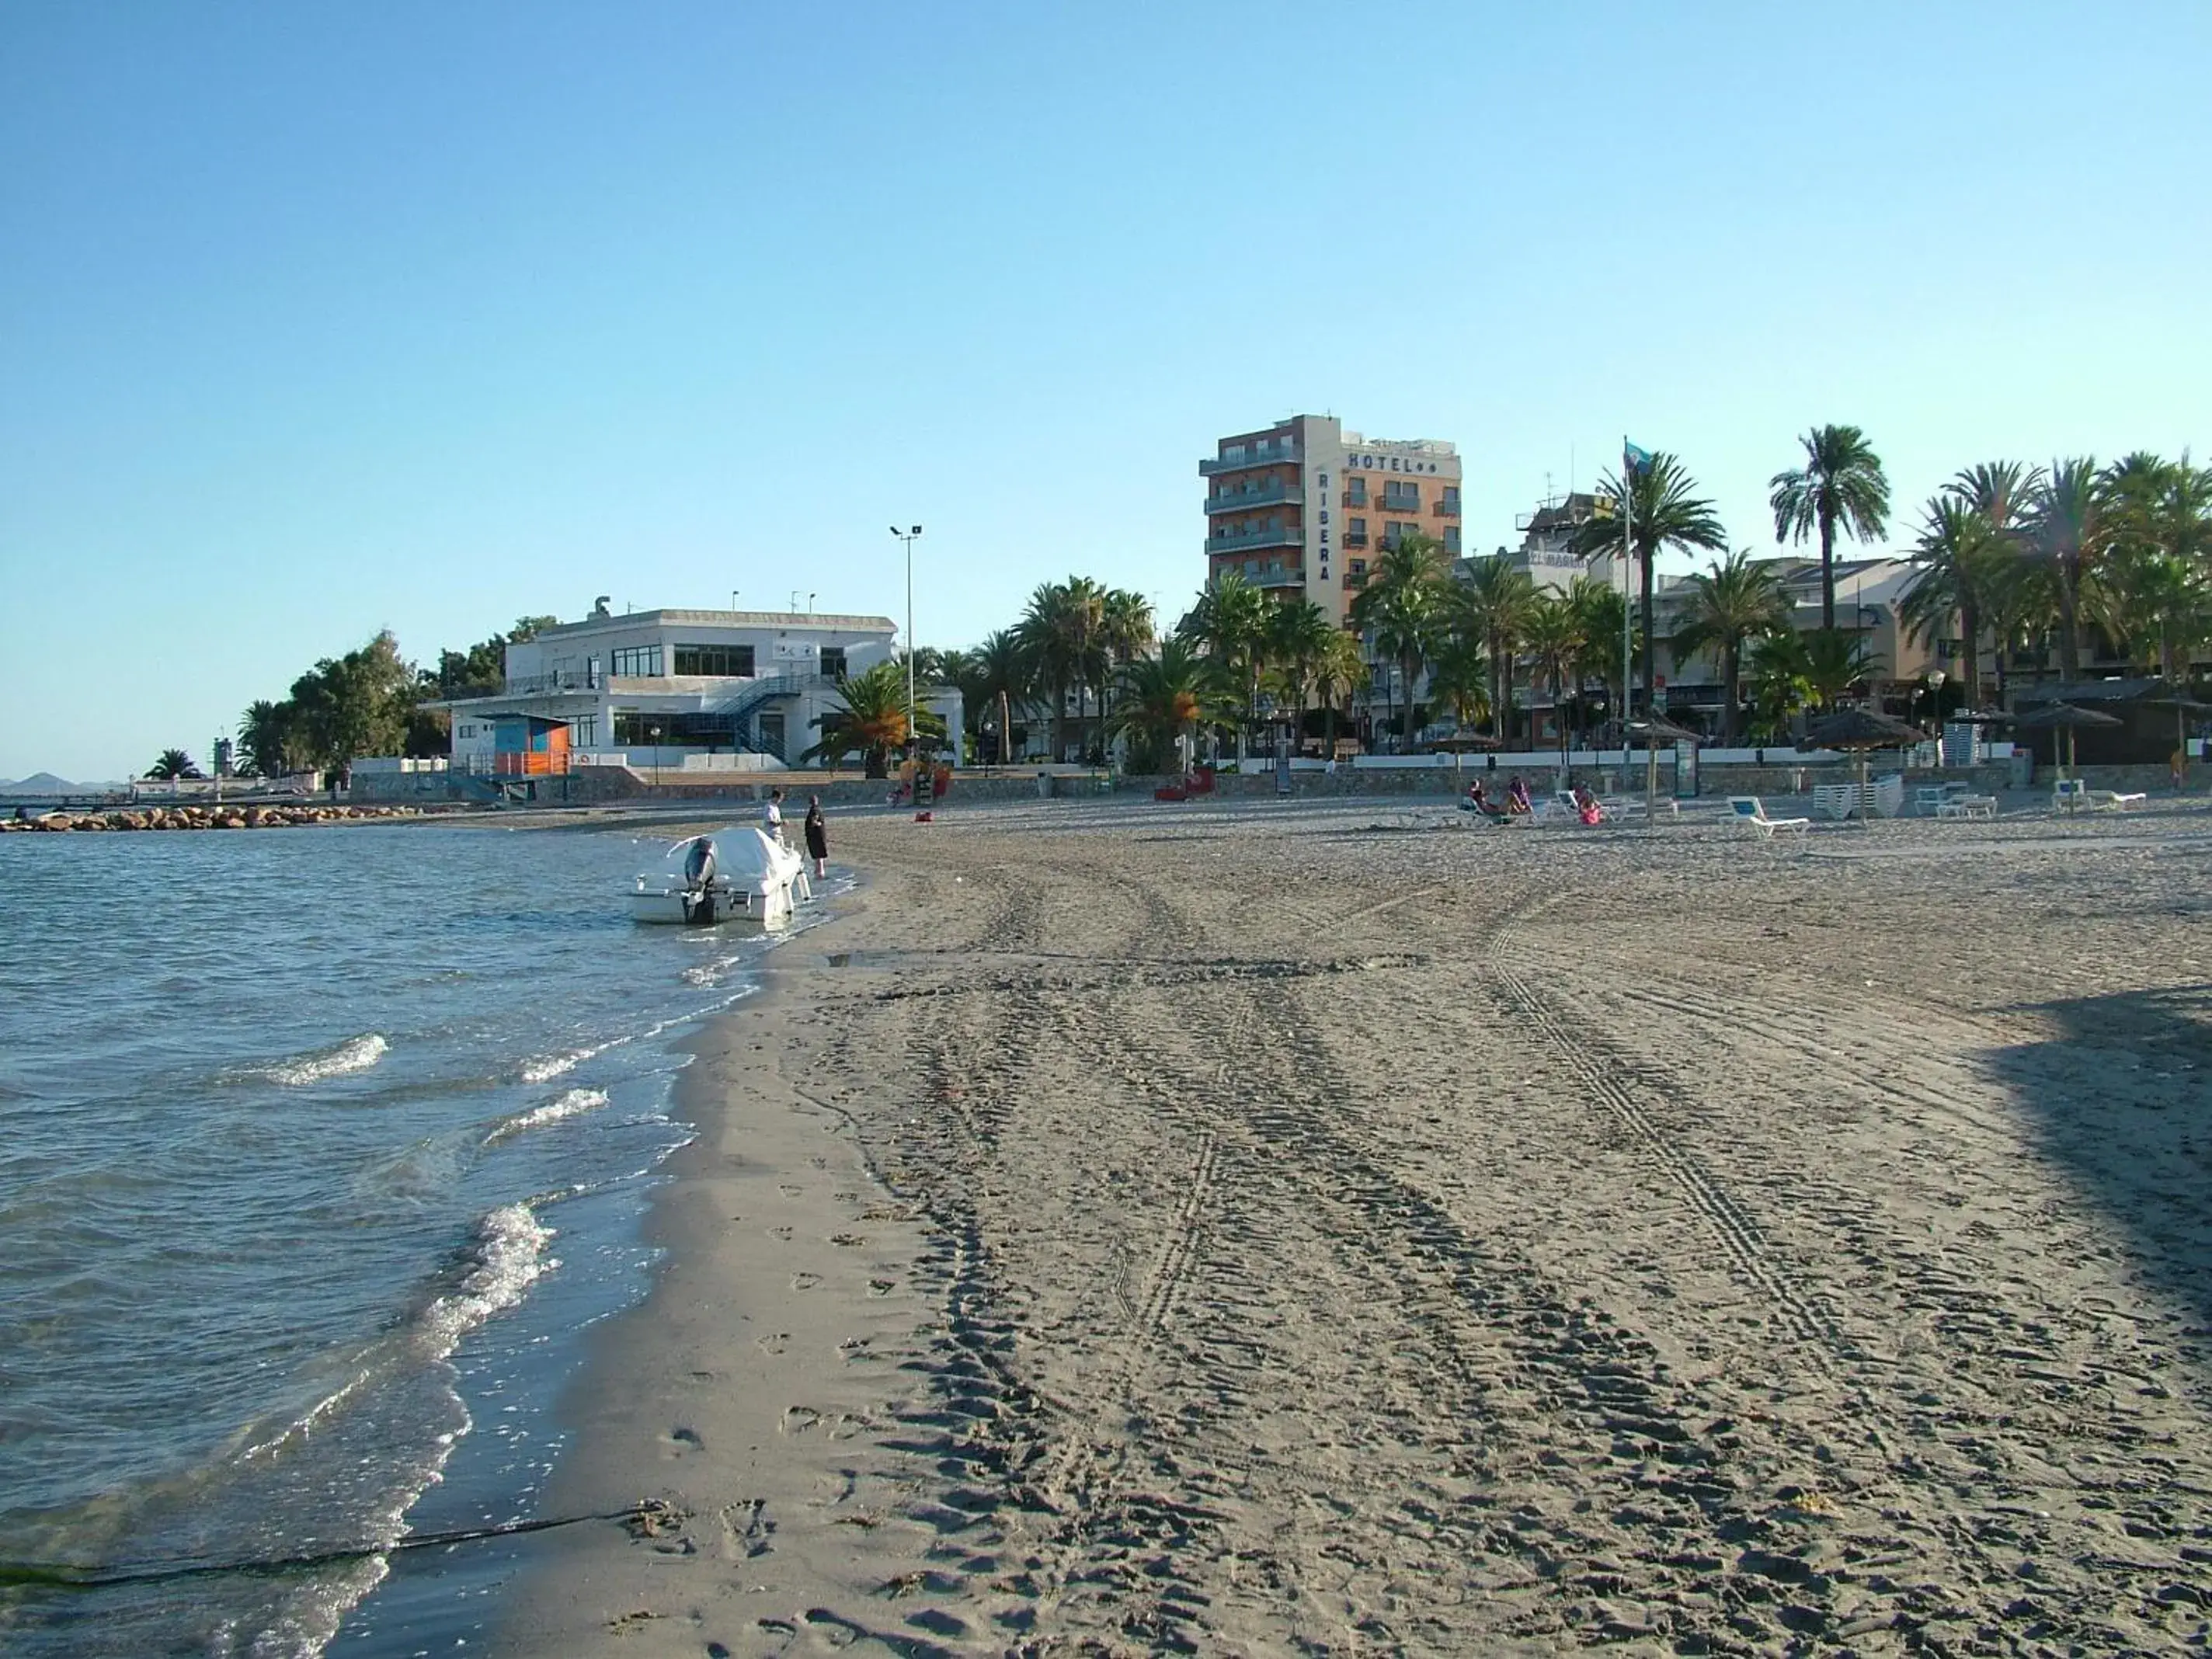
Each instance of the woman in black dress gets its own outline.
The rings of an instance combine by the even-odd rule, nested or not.
[[[804,821],[804,836],[808,854],[814,861],[814,874],[817,877],[825,876],[827,850],[826,822],[818,796],[810,796],[809,805]]]

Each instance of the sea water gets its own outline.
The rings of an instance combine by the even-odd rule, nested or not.
[[[629,835],[412,825],[282,830],[0,837],[0,1649],[14,1655],[410,1653],[467,1642],[486,1620],[502,1559],[487,1531],[546,1516],[539,1498],[562,1441],[553,1401],[589,1327],[643,1294],[651,1265],[636,1223],[655,1168],[686,1136],[669,1110],[684,1033],[750,991],[771,938],[633,924],[621,892],[660,850]],[[428,1575],[398,1540],[453,1533]]]

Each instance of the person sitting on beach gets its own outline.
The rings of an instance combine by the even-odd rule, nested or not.
[[[1514,814],[1528,814],[1533,812],[1533,804],[1529,790],[1524,779],[1518,775],[1515,775],[1509,783],[1507,793],[1508,810]]]
[[[1574,787],[1573,797],[1581,823],[1592,826],[1603,823],[1604,814],[1596,799],[1586,785],[1577,783]]]
[[[1508,811],[1489,800],[1482,781],[1478,778],[1470,786],[1464,809],[1479,813],[1492,823],[1501,823],[1506,821]]]

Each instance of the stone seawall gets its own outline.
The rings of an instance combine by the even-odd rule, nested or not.
[[[394,806],[225,805],[204,806],[172,806],[78,812],[52,812],[35,817],[0,820],[0,833],[151,831],[287,828],[376,819],[411,818],[425,815],[422,809]]]

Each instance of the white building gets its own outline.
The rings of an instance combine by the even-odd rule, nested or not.
[[[570,752],[605,763],[681,767],[688,756],[764,756],[768,764],[793,763],[818,740],[821,718],[842,711],[835,681],[890,659],[896,653],[896,625],[887,617],[851,615],[664,609],[613,615],[601,599],[586,620],[556,626],[505,649],[505,685],[497,696],[443,702],[453,722],[452,750],[456,769],[491,771],[495,715],[521,715],[566,724]],[[944,712],[945,693],[933,690],[927,702]]]

